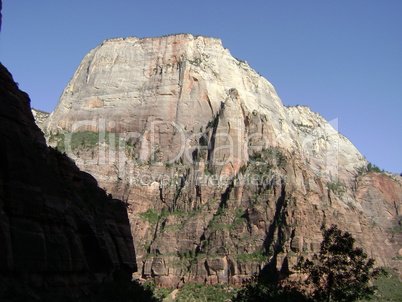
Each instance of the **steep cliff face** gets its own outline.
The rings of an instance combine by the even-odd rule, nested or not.
[[[0,300],[8,301],[24,297],[28,301],[41,299],[43,294],[62,295],[64,299],[82,297],[91,293],[93,286],[112,281],[119,275],[128,281],[136,268],[135,255],[126,207],[123,202],[113,199],[97,186],[96,180],[88,174],[79,170],[71,159],[47,146],[42,132],[35,124],[27,94],[19,90],[6,68],[0,65],[0,247]]]
[[[323,118],[306,107],[284,107],[271,84],[249,67],[247,63],[233,58],[218,39],[187,35],[175,35],[166,37],[141,39],[135,38],[106,40],[85,57],[62,95],[56,108],[43,126],[49,143],[68,153],[82,169],[94,175],[103,187],[129,204],[129,215],[140,269],[137,277],[155,279],[160,285],[173,286],[182,281],[240,283],[267,264],[288,276],[299,253],[317,252],[321,238],[321,224],[338,224],[340,228],[352,232],[364,249],[382,265],[399,266],[401,261],[394,260],[401,245],[398,227],[402,195],[401,178],[396,175],[373,173],[367,169],[368,164],[351,142],[341,135]]]

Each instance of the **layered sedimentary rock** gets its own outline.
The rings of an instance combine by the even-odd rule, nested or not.
[[[70,158],[47,146],[42,131],[36,126],[30,107],[30,101],[26,93],[20,91],[7,69],[0,64],[0,300],[5,301],[38,301],[42,298],[52,296],[51,300],[81,298],[93,294],[94,287],[113,281],[119,276],[123,280],[131,280],[131,275],[136,269],[135,253],[125,204],[121,201],[114,199],[97,186],[97,181],[87,173],[80,171]]]
[[[271,84],[242,61],[233,58],[218,39],[183,34],[157,38],[131,38],[106,40],[84,58],[62,95],[56,108],[43,126],[49,143],[68,153],[82,169],[94,175],[105,189],[128,203],[131,229],[135,239],[139,268],[138,277],[155,279],[161,285],[174,286],[181,282],[231,283],[238,284],[267,265],[283,275],[290,275],[298,254],[316,252],[321,240],[320,226],[336,224],[342,229],[352,232],[360,244],[380,265],[401,266],[397,259],[401,243],[399,228],[402,195],[401,176],[372,172],[368,163],[351,142],[341,135],[320,115],[303,106],[285,108]]]

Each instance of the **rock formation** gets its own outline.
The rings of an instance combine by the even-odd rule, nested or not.
[[[44,122],[46,121],[50,114],[46,112],[32,108],[31,109],[32,113],[36,124],[37,125],[41,128]]]
[[[233,58],[218,39],[182,34],[156,38],[133,38],[107,40],[86,55],[63,93],[55,110],[43,125],[49,144],[69,154],[82,169],[92,174],[107,191],[127,202],[139,267],[138,278],[153,279],[162,286],[174,286],[181,282],[231,283],[238,284],[267,265],[285,277],[292,274],[292,267],[300,253],[316,252],[321,241],[320,225],[338,224],[341,229],[352,232],[360,245],[381,265],[401,267],[397,259],[402,240],[399,230],[402,196],[402,181],[399,175],[372,172],[367,162],[351,142],[341,135],[320,115],[303,106],[285,107],[271,84],[242,61]]]
[[[96,180],[88,174],[79,170],[72,160],[59,152],[47,147],[43,133],[35,124],[27,94],[19,90],[10,73],[0,63],[0,297],[0,301],[40,301],[45,297],[52,297],[49,301],[61,301],[56,298],[61,296],[65,302],[93,294],[94,287],[122,278],[122,280],[131,280],[131,275],[136,269],[134,248],[125,204],[121,201],[114,199],[97,186]]]

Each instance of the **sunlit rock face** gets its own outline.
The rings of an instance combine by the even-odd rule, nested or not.
[[[86,55],[63,93],[55,110],[42,126],[49,143],[68,153],[82,169],[92,174],[105,189],[127,203],[140,269],[136,277],[151,279],[164,286],[175,286],[182,281],[240,284],[267,264],[285,276],[290,274],[298,254],[316,252],[319,247],[322,225],[338,224],[341,229],[352,232],[362,247],[382,265],[396,266],[400,263],[394,260],[400,247],[400,236],[396,233],[402,197],[401,179],[398,175],[371,173],[366,168],[368,163],[351,142],[337,132],[329,122],[305,106],[285,107],[271,84],[242,61],[234,58],[218,39],[185,34],[154,38],[123,38],[107,40]],[[392,194],[385,194],[385,187],[392,188]]]
[[[34,118],[36,124],[40,127],[42,127],[42,124],[46,121],[50,114],[46,112],[32,108],[31,107],[31,111]]]

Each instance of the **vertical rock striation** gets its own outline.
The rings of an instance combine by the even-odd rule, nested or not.
[[[375,173],[367,169],[368,163],[351,142],[341,135],[322,117],[305,106],[285,107],[271,84],[249,67],[247,63],[233,58],[218,39],[182,34],[163,37],[140,39],[134,37],[106,40],[85,57],[63,93],[55,110],[43,125],[49,143],[67,152],[82,169],[94,175],[101,186],[127,202],[132,232],[135,238],[139,267],[138,277],[155,280],[163,286],[174,286],[183,281],[238,284],[267,265],[281,276],[290,276],[298,254],[316,252],[321,241],[321,224],[337,224],[342,229],[352,232],[358,243],[381,265],[400,267],[398,257],[401,241],[398,227],[402,197],[401,176],[384,173]]]

